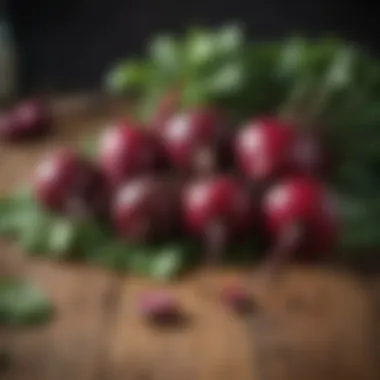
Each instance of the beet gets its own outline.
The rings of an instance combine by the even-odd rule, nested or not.
[[[329,154],[323,144],[321,138],[318,134],[306,130],[302,130],[296,126],[272,117],[254,120],[241,129],[236,138],[235,143],[235,156],[237,164],[246,177],[253,181],[261,183],[266,183],[276,179],[281,176],[292,174],[320,174],[325,172],[330,162]]]
[[[130,181],[121,186],[117,192],[112,207],[112,217],[116,228],[121,236],[136,241],[143,241],[160,240],[169,236],[174,232],[178,225],[179,203],[177,188],[173,183],[162,178],[158,179],[151,176],[145,176]]]
[[[129,122],[122,122],[107,130],[103,135],[100,142],[100,164],[109,182],[113,187],[117,187],[125,181],[140,175],[152,173],[162,166],[163,162],[163,152],[161,151],[159,142],[140,125]]]
[[[294,129],[291,125],[285,124],[274,118],[263,118],[254,120],[241,129],[236,138],[235,143],[235,155],[237,163],[244,174],[251,180],[261,182],[270,180],[286,172],[291,164],[290,155],[296,134]]]
[[[99,170],[92,164],[69,149],[63,149],[55,152],[41,163],[36,170],[36,175],[34,181],[34,191],[36,199],[45,207],[52,211],[63,213],[70,216],[98,216],[102,215],[108,211],[109,194],[105,179]]]
[[[160,132],[163,143],[172,166],[182,173],[208,173],[228,166],[231,160],[231,156],[229,146],[229,142],[231,135],[231,128],[225,116],[221,112],[211,109],[196,109],[175,115],[168,120]]]
[[[184,186],[182,197],[182,203],[184,223],[186,228],[190,233],[203,238],[206,246],[207,253],[207,257],[210,262],[217,262],[226,247],[227,242],[247,236],[253,223],[253,210],[250,196],[248,191],[240,181],[228,176],[217,176],[211,178],[199,180]]]
[[[285,262],[293,258],[304,260],[310,260],[320,258],[320,256],[330,252],[337,240],[339,229],[339,215],[337,202],[324,184],[310,177],[294,177],[283,181],[269,190],[264,199],[263,210],[266,225],[274,242],[274,247],[270,257],[276,262]]]

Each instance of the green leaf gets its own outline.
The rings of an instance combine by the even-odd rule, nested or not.
[[[128,253],[127,258],[130,271],[137,274],[162,280],[167,280],[175,277],[182,272],[187,264],[188,252],[188,247],[179,243],[169,243],[158,246],[137,246],[131,247]]]
[[[294,80],[294,78],[298,78],[306,76],[321,77],[327,70],[337,53],[347,47],[336,40],[328,38],[315,41],[309,41],[304,38],[295,37],[284,42],[280,53],[277,71],[280,78],[284,78],[288,80]]]
[[[29,222],[32,219],[40,212],[38,207],[35,202],[29,188],[22,187],[8,197],[1,199],[0,204],[0,233],[6,235],[19,235],[24,228]]]
[[[153,67],[156,76],[160,76],[164,79],[168,81],[172,81],[174,79],[179,77],[181,71],[182,63],[181,47],[178,41],[174,37],[167,35],[162,35],[153,39],[150,43],[148,49],[148,56],[152,63]]]
[[[47,251],[50,257],[58,258],[62,258],[70,254],[74,250],[75,246],[75,242],[77,235],[77,228],[76,224],[72,221],[67,219],[60,218],[56,218],[52,223],[49,230],[48,234]]]
[[[210,75],[214,75],[214,73],[230,63],[235,62],[243,64],[240,54],[242,51],[243,39],[243,35],[238,25],[229,25],[216,30],[210,30],[199,28],[190,30],[186,37],[185,46],[186,55],[184,65],[185,63],[187,78],[190,83],[194,80],[207,80]],[[218,78],[222,78],[219,74]]]
[[[213,32],[203,29],[198,28],[189,31],[188,34],[186,44],[186,63],[188,67],[188,70],[199,72],[204,66],[209,64],[215,59],[218,47],[216,44],[215,35]]]
[[[28,205],[29,206],[34,205],[34,199],[32,191],[29,185],[27,183],[26,185],[20,186],[15,192],[10,195],[9,199],[10,199],[16,204],[21,205],[19,206],[24,206]]]
[[[19,229],[18,234],[19,243],[24,252],[32,254],[42,254],[48,252],[49,244],[49,237],[50,229],[52,226],[52,218],[45,213],[39,210],[29,210],[25,209],[23,214],[20,213]]]
[[[135,90],[140,90],[146,84],[149,79],[150,73],[150,68],[145,62],[139,61],[127,61],[119,64],[114,68],[106,75],[105,82],[105,89],[112,93],[120,94],[126,91]]]
[[[0,279],[0,325],[15,326],[28,326],[46,322],[51,318],[53,310],[52,305],[45,295],[36,287],[31,284],[21,281],[16,280]]]
[[[216,70],[209,78],[205,79],[204,84],[205,92],[210,96],[218,97],[240,92],[245,82],[245,76],[244,67],[241,62],[230,62]]]
[[[180,271],[183,270],[184,256],[184,250],[179,246],[171,245],[173,246],[168,246],[163,248],[158,251],[154,255],[151,259],[151,264],[150,275],[155,278],[163,280],[170,279],[179,274]]]
[[[336,51],[326,75],[324,79],[324,85],[327,86],[335,91],[343,89],[347,89],[351,85],[354,78],[354,69],[356,61],[356,52],[352,47],[343,46],[340,50]]]
[[[140,100],[136,107],[136,117],[144,123],[149,124],[153,116],[157,109],[159,103],[162,98],[166,92],[167,86],[163,86],[156,83],[152,83],[150,87],[148,88],[146,93],[144,97]]]
[[[150,276],[150,255],[149,248],[142,246],[132,246],[128,254],[128,265],[131,272],[137,274],[145,276]]]
[[[3,235],[7,235],[12,233],[14,229],[14,227],[12,223],[10,223],[9,218],[12,208],[12,203],[9,199],[5,198],[1,198],[0,201],[0,234]]]
[[[110,232],[107,226],[103,224],[96,221],[90,221],[86,220],[76,225],[75,250],[79,252],[90,252],[93,250],[100,249],[109,243],[114,237]]]
[[[216,36],[215,41],[217,51],[221,54],[225,56],[233,55],[239,52],[242,48],[244,44],[244,35],[242,26],[238,24],[231,24],[220,27],[216,32]]]
[[[183,91],[182,96],[182,103],[184,107],[193,108],[191,107],[202,105],[206,105],[210,99],[210,97],[207,91],[204,81],[198,81],[193,81],[187,85]]]
[[[372,194],[372,196],[361,197],[359,196],[347,196],[341,200],[342,220],[343,222],[341,236],[341,246],[345,249],[350,250],[370,248],[376,248],[380,247],[380,236],[378,232],[380,227],[380,199]]]
[[[74,224],[70,221],[50,214],[38,206],[31,196],[30,191],[23,189],[15,193],[15,195],[7,200],[7,212],[5,217],[0,218],[0,228],[3,233],[15,234],[23,250],[28,253],[37,254],[47,253],[52,256],[61,255],[67,252],[73,244],[73,240],[75,236],[75,231]]]
[[[91,249],[86,249],[84,252],[83,258],[87,261],[106,268],[115,270],[123,272],[129,270],[130,267],[129,262],[129,256],[131,248],[127,244],[115,238],[99,246]]]
[[[307,47],[307,44],[305,40],[301,38],[292,38],[285,42],[282,47],[278,63],[277,71],[277,75],[281,78],[285,78],[289,80],[300,73],[302,67],[304,66]]]

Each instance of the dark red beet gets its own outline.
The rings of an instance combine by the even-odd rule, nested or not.
[[[118,190],[112,208],[112,217],[115,225],[121,236],[130,239],[140,241],[163,239],[173,233],[178,224],[178,212],[179,206],[178,193],[175,186],[171,183],[162,178],[158,180],[153,177],[143,177],[129,181]]]
[[[64,213],[71,216],[96,216],[107,212],[109,196],[105,181],[99,170],[90,163],[70,150],[59,150],[42,162],[37,169],[34,184],[34,190],[36,199],[44,206],[53,211]]]
[[[253,181],[264,182],[285,174],[292,173],[305,173],[318,174],[325,171],[328,165],[328,160],[327,153],[322,145],[320,138],[313,132],[301,130],[295,126],[275,118],[262,118],[251,122],[239,132],[235,142],[235,154],[238,165],[246,176]]]
[[[239,181],[227,176],[220,176],[213,178],[203,179],[185,186],[182,196],[183,216],[186,228],[192,233],[204,238],[208,252],[208,259],[213,263],[218,261],[227,242],[235,238],[243,237],[248,233],[252,223],[252,206],[250,196],[248,190]]]
[[[47,105],[39,100],[33,100],[22,103],[15,107],[9,115],[3,117],[3,119],[0,123],[0,133],[2,137],[13,140],[26,139],[43,136],[48,132],[51,125],[51,115]]]
[[[112,186],[118,186],[126,180],[142,174],[146,174],[158,168],[163,163],[163,153],[158,142],[139,125],[127,122],[120,123],[106,131],[102,137],[100,143],[100,164],[107,178]]]
[[[154,291],[144,294],[140,299],[140,310],[143,316],[153,323],[162,324],[168,324],[179,321],[183,315],[180,304],[178,300],[175,296],[170,293],[162,291]]]
[[[316,254],[323,254],[330,251],[337,239],[339,222],[338,206],[331,194],[323,184],[314,179],[298,177],[286,180],[269,190],[264,200],[263,211],[266,225],[276,243],[273,254],[275,262],[283,255],[286,259],[293,257],[301,259],[314,259]]]
[[[237,162],[242,171],[249,179],[260,182],[268,180],[287,171],[291,162],[290,157],[296,134],[292,126],[285,124],[274,118],[262,118],[251,122],[238,133],[235,143],[235,154]]]
[[[254,305],[253,301],[251,298],[251,296],[247,290],[241,286],[235,285],[229,285],[222,288],[221,295],[221,299],[224,304],[235,311],[240,312],[249,312],[253,311]]]
[[[212,109],[197,109],[184,113],[178,114],[169,119],[160,132],[165,147],[171,164],[178,170],[182,172],[208,172],[224,166],[228,164],[230,160],[229,139],[231,136],[231,129],[224,115]]]

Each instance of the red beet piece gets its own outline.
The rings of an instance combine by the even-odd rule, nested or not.
[[[153,323],[162,324],[170,323],[179,321],[183,315],[182,309],[180,304],[178,300],[175,296],[168,292],[160,291],[153,291],[145,294],[140,298],[140,310],[143,316]]]

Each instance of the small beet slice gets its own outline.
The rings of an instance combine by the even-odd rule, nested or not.
[[[139,301],[139,306],[141,314],[151,323],[159,325],[175,325],[183,321],[185,316],[178,299],[174,295],[169,292],[161,291],[151,291],[142,295]]]

